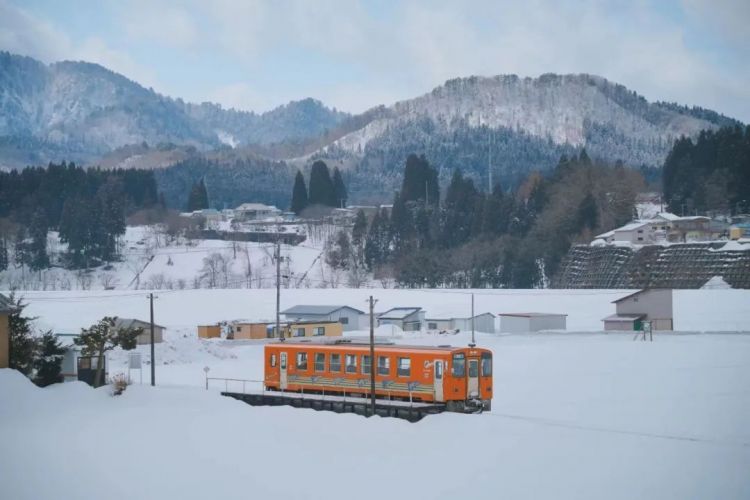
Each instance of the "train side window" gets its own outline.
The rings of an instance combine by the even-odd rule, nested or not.
[[[347,373],[356,373],[357,371],[356,355],[352,354],[345,354],[345,369]]]
[[[296,363],[296,368],[299,370],[307,370],[307,368],[308,362],[307,364],[308,357],[306,352],[299,352],[298,354],[297,352]]]
[[[441,361],[436,361],[434,367],[435,365],[435,378],[438,379],[442,379],[443,377],[443,365]]]
[[[314,358],[314,371],[317,372],[321,372],[325,371],[325,354],[323,353],[315,353]]]
[[[270,365],[271,367],[275,367],[276,365],[276,354],[271,354],[270,359]]]
[[[492,357],[490,353],[483,353],[481,356],[481,373],[483,377],[488,377],[492,375]]]
[[[407,357],[403,358],[398,358],[397,375],[406,377],[410,376],[411,360]]]
[[[383,375],[390,375],[390,358],[386,356],[378,356],[378,374]]]
[[[371,366],[370,356],[368,355],[362,355],[361,368],[362,374],[370,374]]]
[[[339,354],[330,354],[330,371],[333,372],[340,372],[341,370],[341,355]]]
[[[457,377],[465,377],[465,355],[462,353],[458,353],[453,355],[452,370],[452,376]]]

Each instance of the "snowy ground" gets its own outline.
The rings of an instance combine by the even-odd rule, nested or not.
[[[15,373],[0,369],[0,393],[7,404],[0,405],[0,481],[5,499],[225,498],[308,499],[456,498],[729,499],[750,498],[750,391],[750,335],[732,334],[659,335],[653,343],[636,341],[623,334],[540,334],[536,335],[481,336],[480,343],[495,352],[495,398],[492,412],[479,415],[442,414],[411,424],[397,419],[371,418],[289,408],[252,407],[198,388],[131,386],[121,398],[110,397],[106,389],[93,390],[76,382],[37,390]],[[260,349],[254,345],[236,348],[236,363],[258,364]]]
[[[199,290],[163,293],[157,301],[157,322],[167,326],[167,341],[157,346],[157,387],[133,385],[118,399],[75,382],[38,390],[14,373],[0,369],[0,482],[4,499],[59,498],[259,498],[270,499],[495,498],[658,499],[750,498],[750,337],[750,292],[731,290],[676,291],[675,327],[693,332],[734,330],[738,333],[657,333],[653,342],[634,341],[632,333],[603,334],[600,319],[615,310],[611,302],[628,291],[509,290],[476,290],[476,312],[527,311],[567,312],[569,331],[521,335],[477,334],[478,344],[494,350],[494,410],[481,415],[440,414],[412,424],[397,419],[371,418],[281,407],[253,407],[219,396],[223,381],[212,381],[206,392],[203,366],[210,366],[210,376],[258,380],[262,374],[262,343],[196,339],[194,324],[225,319],[271,317],[274,310],[274,290]],[[147,316],[145,293],[27,293],[28,312],[58,331],[73,331],[107,314]],[[464,291],[350,290],[289,290],[282,293],[282,305],[341,303],[361,308],[370,292],[378,298],[378,311],[396,305],[419,305],[430,314],[466,315],[470,297]],[[469,335],[395,334],[394,342],[465,345]],[[113,354],[110,371],[125,370],[123,353]],[[391,331],[382,327],[377,333],[387,337]]]

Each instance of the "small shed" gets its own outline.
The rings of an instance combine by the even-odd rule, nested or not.
[[[206,339],[215,338],[221,338],[221,325],[199,325],[198,328],[198,337]]]
[[[419,307],[397,307],[380,314],[377,319],[378,326],[385,325],[396,325],[404,331],[417,331],[423,328],[425,320],[425,312]]]
[[[285,316],[287,321],[295,322],[298,321],[313,321],[326,322],[333,321],[338,322],[342,325],[343,331],[351,331],[360,329],[360,319],[365,313],[362,311],[346,305],[297,305],[280,312]]]
[[[150,344],[151,341],[150,336],[150,322],[132,318],[117,318],[115,325],[118,328],[142,328],[143,332],[137,337],[137,344],[141,345]],[[159,343],[163,342],[163,335],[166,328],[160,325],[154,324],[154,342]]]
[[[78,380],[78,359],[81,355],[82,347],[75,345],[74,340],[80,335],[73,333],[56,333],[55,335],[61,345],[65,350],[61,364],[61,375],[64,381]]]
[[[472,327],[472,321],[471,317],[435,317],[425,319],[427,330],[450,330],[471,331]],[[495,317],[492,313],[488,313],[479,314],[474,316],[474,327],[475,331],[487,333],[495,333]]]
[[[536,332],[546,330],[565,330],[566,326],[567,314],[531,312],[524,313],[500,313],[500,332]]]
[[[642,329],[642,321],[650,321],[653,330],[669,331],[673,330],[673,304],[672,289],[644,289],[613,301],[616,307],[616,314],[603,319],[605,330],[631,330]]]
[[[236,340],[249,339],[264,339],[269,338],[269,336],[272,332],[269,328],[269,323],[265,322],[237,322],[231,325],[231,330],[228,335],[228,338]]]

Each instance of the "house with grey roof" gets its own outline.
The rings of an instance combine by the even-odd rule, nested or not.
[[[673,289],[644,289],[615,300],[616,313],[603,319],[604,329],[608,331],[615,330],[642,330],[644,321],[649,321],[653,330],[664,330],[668,331],[673,329]]]
[[[332,321],[340,323],[345,331],[361,330],[361,318],[365,312],[352,307],[344,305],[297,305],[280,312],[289,322],[311,321],[322,322]]]
[[[388,310],[378,315],[377,320],[378,326],[385,325],[396,325],[404,331],[417,331],[423,329],[425,322],[425,313],[421,307],[397,307]]]

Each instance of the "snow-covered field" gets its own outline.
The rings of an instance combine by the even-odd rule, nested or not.
[[[5,499],[223,498],[304,499],[461,498],[692,499],[740,499],[750,497],[750,363],[750,335],[732,334],[659,335],[654,342],[633,341],[628,334],[540,334],[536,335],[481,336],[479,342],[495,352],[495,395],[492,412],[479,415],[440,414],[412,424],[396,419],[364,417],[281,407],[252,407],[199,388],[131,386],[120,398],[75,382],[38,390],[15,372],[0,369],[0,482]],[[247,345],[235,350],[237,364],[258,365],[261,348]]]
[[[395,419],[364,417],[282,407],[252,407],[218,395],[225,383],[213,380],[206,392],[203,367],[210,366],[210,376],[257,380],[262,374],[262,344],[196,339],[195,324],[237,318],[258,319],[274,315],[274,290],[198,290],[158,293],[156,320],[168,328],[166,342],[157,346],[157,388],[134,384],[120,398],[75,382],[38,390],[14,372],[0,369],[0,482],[3,499],[176,498],[350,499],[415,498],[737,499],[750,497],[750,339],[750,292],[731,290],[676,291],[674,324],[678,330],[709,333],[657,333],[653,342],[633,341],[633,334],[601,332],[600,319],[615,310],[611,302],[628,291],[512,290],[476,290],[476,312],[543,311],[566,312],[569,331],[521,335],[477,334],[478,344],[494,350],[494,398],[492,411],[481,415],[440,414],[413,424]],[[38,317],[38,326],[54,326],[57,331],[75,331],[106,314],[147,317],[148,303],[143,292],[27,293],[28,313]],[[284,290],[281,305],[344,303],[362,309],[370,292],[378,299],[377,311],[397,305],[423,306],[429,315],[468,315],[470,297],[466,291],[328,290]],[[396,333],[394,342],[464,345],[470,334]],[[113,353],[110,372],[125,371],[123,353]]]

